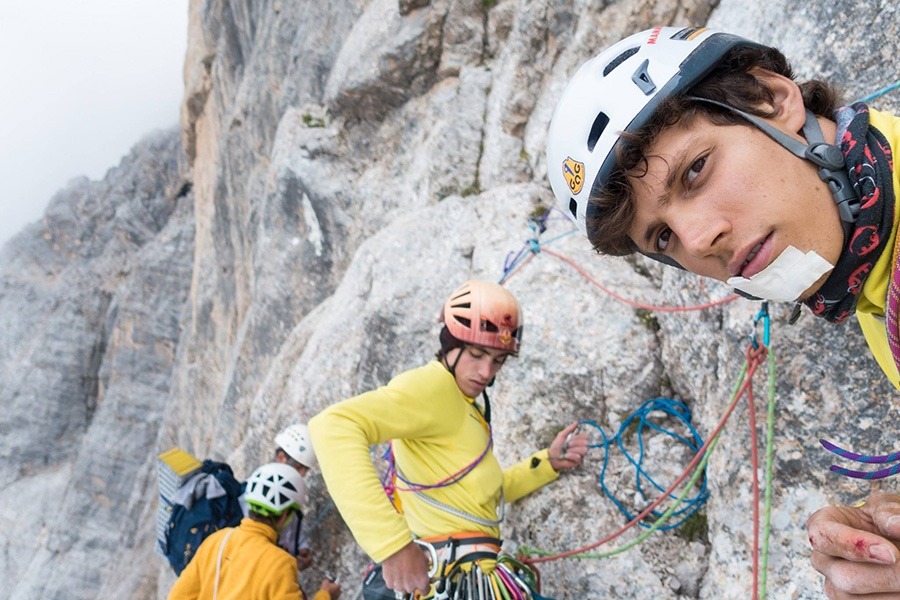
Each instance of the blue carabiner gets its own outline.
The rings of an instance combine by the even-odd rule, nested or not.
[[[750,342],[756,350],[759,348],[759,343],[757,333],[758,324],[762,321],[763,327],[763,346],[768,347],[770,343],[770,317],[768,307],[768,300],[763,300],[760,309],[754,318],[750,338]]]

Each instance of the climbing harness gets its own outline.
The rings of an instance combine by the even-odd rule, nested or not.
[[[432,556],[436,557],[436,567],[432,576],[433,585],[432,589],[433,595],[424,597],[436,600],[540,600],[545,598],[539,594],[540,581],[536,570],[509,555],[500,552],[501,540],[476,533],[463,533],[417,541]]]

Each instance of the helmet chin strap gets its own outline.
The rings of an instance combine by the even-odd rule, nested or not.
[[[795,156],[813,163],[817,166],[820,179],[827,184],[837,206],[844,233],[844,241],[848,240],[852,227],[859,215],[860,201],[859,197],[849,180],[845,165],[843,154],[837,146],[826,142],[816,117],[811,111],[807,110],[802,132],[808,143],[804,144],[759,118],[720,102],[704,98],[688,96],[688,99],[719,106],[741,116]]]
[[[486,422],[490,425],[491,417],[491,410],[489,397],[486,392],[486,388],[494,384],[495,379],[493,377],[482,392],[484,400],[485,407],[483,416]],[[446,355],[444,355],[443,360],[445,366],[454,378],[456,378],[455,370],[466,346],[464,342],[460,347],[460,351],[457,355],[452,366],[448,364]]]
[[[455,371],[459,361],[466,346],[464,343],[459,346],[460,350],[452,366],[448,364],[446,355],[444,355],[443,360],[445,366],[454,378],[457,376]]]

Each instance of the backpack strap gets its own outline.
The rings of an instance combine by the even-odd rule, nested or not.
[[[233,527],[226,534],[220,545],[217,559],[215,581],[213,593],[213,600],[217,600],[217,594],[219,583],[221,564],[225,545],[227,541],[230,536],[234,531]]]

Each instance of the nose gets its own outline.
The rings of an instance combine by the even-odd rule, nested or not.
[[[492,371],[493,365],[493,361],[490,356],[486,356],[478,365],[478,373],[481,378],[486,381],[490,379],[494,374]]]
[[[715,210],[704,209],[698,208],[684,214],[676,227],[673,223],[672,227],[687,252],[697,256],[705,256],[717,251],[731,231],[731,224],[729,220]]]

